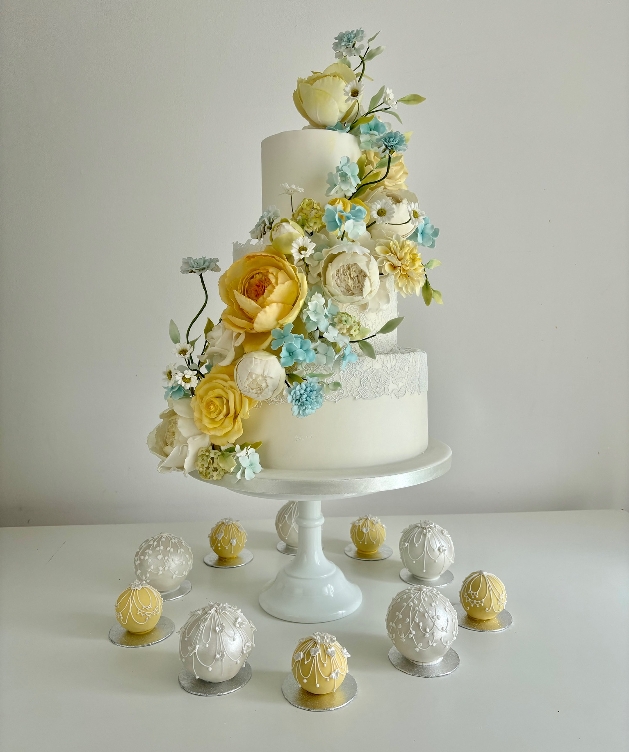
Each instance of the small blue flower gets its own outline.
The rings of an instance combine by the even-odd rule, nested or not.
[[[250,232],[250,238],[260,240],[271,229],[275,221],[281,217],[279,211],[276,206],[271,206],[263,212],[253,229]]]
[[[343,132],[348,132],[350,128],[350,126],[344,124],[340,121],[335,124],[335,125],[326,127],[327,130]]]
[[[292,412],[295,417],[305,417],[311,414],[320,408],[323,404],[323,388],[320,382],[315,378],[308,377],[306,380],[291,387],[288,391],[287,399],[292,405]]]
[[[409,238],[423,246],[429,248],[434,248],[436,239],[439,235],[439,229],[432,225],[428,217],[423,217],[416,229]]]
[[[182,259],[182,264],[180,270],[181,274],[203,274],[204,272],[211,271],[220,272],[220,268],[218,265],[218,258],[208,258],[204,256],[203,257],[197,258],[187,257]]]
[[[360,136],[359,137],[360,145],[362,150],[374,150],[378,148],[380,137],[387,132],[387,125],[375,116],[373,119],[366,123],[362,123],[359,127]]]
[[[250,480],[254,478],[256,474],[260,473],[262,469],[259,456],[253,447],[247,447],[242,450],[238,444],[236,447],[235,458],[238,464],[238,470],[235,475],[238,481],[244,476],[245,480]]]
[[[387,152],[391,154],[395,152],[404,152],[407,147],[406,137],[401,132],[395,131],[391,131],[380,136],[377,142],[376,148],[382,152]]]
[[[280,363],[284,368],[292,366],[296,363],[312,363],[315,358],[315,353],[312,347],[312,343],[301,335],[292,335],[292,342],[287,342],[283,347],[280,356]]]
[[[315,345],[316,354],[315,361],[318,365],[327,366],[332,366],[336,358],[337,353],[333,347],[322,340],[319,340]]]
[[[357,361],[358,357],[356,353],[352,350],[351,345],[348,344],[342,354],[341,366],[340,367],[342,371],[348,365]]]
[[[348,196],[352,195],[360,181],[358,165],[350,160],[348,156],[343,156],[340,161],[334,173],[330,172],[327,179],[328,185],[326,192],[327,196],[337,197]]]
[[[364,221],[366,214],[366,209],[359,205],[351,204],[351,209],[349,213],[344,214],[345,221],[345,225],[344,229],[347,236],[353,240],[357,240],[366,230],[366,225]]]
[[[339,231],[343,224],[344,218],[344,214],[340,206],[327,204],[325,208],[323,218],[326,225],[326,230],[329,232]]]
[[[364,31],[361,27],[361,29],[351,30],[339,33],[336,37],[332,47],[337,59],[359,55],[362,51],[363,45],[359,44],[364,38]]]
[[[271,334],[273,338],[271,344],[271,349],[276,350],[282,348],[285,344],[293,342],[295,335],[292,335],[291,332],[293,327],[293,323],[288,323],[282,328],[272,329]]]
[[[319,293],[314,293],[310,297],[301,312],[301,318],[305,323],[306,331],[311,332],[317,329],[324,333],[328,328],[331,320],[339,311],[338,307],[331,301],[326,301],[324,297]]]
[[[177,383],[166,387],[164,397],[166,400],[171,399],[175,400],[190,396],[190,392],[185,389],[181,384]]]

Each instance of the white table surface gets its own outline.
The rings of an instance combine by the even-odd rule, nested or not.
[[[629,750],[629,515],[618,510],[514,514],[444,515],[431,518],[448,529],[456,543],[455,582],[442,591],[455,602],[461,578],[476,568],[492,571],[504,580],[515,627],[496,636],[461,630],[454,646],[461,658],[460,668],[449,677],[427,680],[404,675],[390,666],[384,616],[391,597],[405,586],[398,576],[401,565],[397,553],[384,562],[358,562],[345,557],[350,518],[328,518],[324,530],[324,550],[364,592],[362,608],[345,619],[325,625],[351,653],[350,670],[358,682],[358,696],[347,708],[331,713],[309,713],[293,708],[283,698],[279,687],[290,668],[291,652],[298,639],[318,627],[277,621],[262,611],[256,600],[262,587],[287,560],[274,549],[277,541],[272,520],[246,523],[254,562],[243,568],[226,571],[208,568],[202,561],[212,520],[205,523],[17,528],[0,529],[0,749],[4,752],[106,751],[287,750],[394,750],[495,750],[515,752],[602,750],[612,752]],[[254,678],[236,694],[215,698],[195,697],[180,690],[177,634],[156,646],[133,650],[114,647],[107,638],[118,593],[133,579],[133,552],[144,539],[163,530],[180,535],[194,548],[193,592],[182,600],[165,604],[164,612],[181,628],[190,611],[213,599],[237,604],[257,627],[256,646],[250,657]],[[403,528],[417,517],[383,517],[394,548]]]

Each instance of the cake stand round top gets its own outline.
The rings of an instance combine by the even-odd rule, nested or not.
[[[436,439],[430,439],[426,451],[420,455],[400,462],[362,468],[351,468],[321,471],[297,471],[264,469],[253,480],[238,480],[232,475],[226,475],[219,481],[203,480],[195,470],[190,475],[200,481],[226,488],[240,494],[284,500],[306,500],[314,498],[323,500],[366,495],[373,493],[417,485],[438,478],[450,469],[452,453],[450,447]]]

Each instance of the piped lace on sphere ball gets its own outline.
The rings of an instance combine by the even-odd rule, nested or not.
[[[298,505],[297,501],[290,501],[281,507],[276,516],[275,525],[278,536],[287,546],[297,547],[298,543],[298,527],[297,523]]]
[[[210,546],[219,558],[227,559],[236,557],[241,553],[245,546],[247,538],[247,534],[241,525],[236,521],[230,518],[226,518],[221,520],[213,527],[209,536]]]
[[[507,600],[506,590],[504,584],[496,575],[482,571],[476,571],[467,576],[463,582],[459,595],[461,604],[466,612],[471,618],[483,621],[493,619],[505,608]]]
[[[439,662],[447,652],[458,634],[458,622],[456,612],[449,600],[435,588],[418,585],[403,590],[393,598],[386,615],[386,626],[389,637],[398,651],[409,660],[416,663],[427,664]]]
[[[386,537],[386,528],[379,518],[369,515],[357,519],[351,524],[350,535],[352,541],[359,552],[364,553],[375,553],[385,541]]]
[[[136,577],[140,580],[145,581],[161,593],[169,592],[179,587],[185,579],[192,567],[193,561],[192,550],[180,537],[166,533],[161,533],[142,542],[135,555],[134,562]]]
[[[302,689],[315,694],[325,694],[336,691],[342,684],[348,671],[347,659],[350,655],[347,650],[340,645],[334,636],[326,633],[316,633],[299,641],[292,658],[292,672],[295,679]]]
[[[197,679],[215,683],[226,681],[234,677],[241,669],[254,646],[254,637],[255,627],[238,608],[225,603],[210,603],[205,607],[192,612],[188,620],[180,631],[180,658],[185,668],[193,673]]]
[[[445,529],[430,521],[421,521],[408,526],[402,533],[399,545],[400,556],[405,567],[415,576],[427,580],[433,580],[439,578],[451,565],[454,561],[454,547],[451,537]]]
[[[141,581],[136,581],[120,594],[116,602],[115,611],[117,620],[127,631],[138,634],[143,634],[151,631],[157,624],[161,616],[163,601],[159,592],[154,588]]]

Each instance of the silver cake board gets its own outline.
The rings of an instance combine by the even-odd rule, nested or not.
[[[111,627],[108,635],[110,642],[115,645],[126,648],[139,648],[154,645],[166,639],[174,633],[175,629],[175,625],[173,621],[167,617],[161,616],[155,627],[150,631],[142,634],[132,633],[127,630],[121,625],[117,623]]]
[[[359,561],[382,561],[387,559],[392,555],[393,551],[389,546],[384,544],[376,551],[372,553],[366,553],[359,551],[353,543],[350,543],[344,550],[345,554],[349,557]]]
[[[436,663],[425,664],[417,663],[411,661],[405,657],[393,646],[389,652],[388,657],[393,666],[398,670],[411,676],[425,678],[434,678],[449,675],[458,668],[460,661],[458,654],[453,649],[449,649],[442,659]]]
[[[160,593],[164,601],[170,601],[177,600],[184,597],[191,592],[192,586],[189,580],[185,579],[179,587],[171,591]]]
[[[324,694],[315,694],[301,688],[292,674],[287,675],[282,685],[282,693],[286,700],[292,705],[302,710],[317,712],[321,712],[338,710],[349,704],[357,696],[357,685],[353,676],[348,673],[340,686],[336,691]]]
[[[446,570],[439,578],[432,580],[428,580],[420,578],[412,574],[407,568],[403,568],[400,572],[399,577],[405,582],[412,585],[422,585],[428,587],[433,587],[437,588],[444,587],[452,582],[454,578],[452,573],[450,570]]]
[[[457,614],[459,626],[465,629],[478,632],[493,633],[497,633],[502,632],[510,628],[513,624],[513,620],[510,612],[505,609],[499,613],[496,617],[488,620],[480,620],[469,617],[460,603],[455,603],[455,607]]]
[[[254,557],[251,551],[245,548],[241,552],[237,557],[222,558],[213,552],[205,556],[203,561],[206,565],[214,568],[223,569],[236,568],[244,566],[252,561]]]
[[[249,663],[245,662],[241,669],[232,679],[221,682],[210,682],[199,679],[191,672],[185,669],[180,672],[178,679],[181,688],[187,692],[198,696],[211,697],[221,696],[232,693],[242,688],[248,683],[252,676],[252,670]]]

